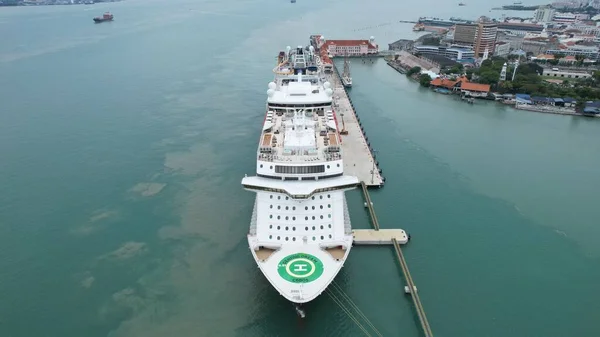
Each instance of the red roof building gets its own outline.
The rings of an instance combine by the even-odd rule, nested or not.
[[[374,55],[378,54],[378,46],[375,42],[373,36],[368,40],[326,40],[326,41],[322,48],[327,51],[329,55],[333,57],[338,56],[359,56]]]

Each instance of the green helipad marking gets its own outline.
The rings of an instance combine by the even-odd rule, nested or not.
[[[279,262],[278,269],[279,275],[287,281],[295,283],[306,283],[311,282],[319,278],[323,272],[323,264],[320,259],[312,255],[303,253],[295,253],[297,254],[288,255]]]

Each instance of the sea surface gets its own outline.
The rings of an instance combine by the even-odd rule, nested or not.
[[[410,25],[394,22],[426,16],[475,18],[482,14],[500,18],[501,12],[488,12],[495,5],[479,0],[461,8],[454,2],[427,0],[417,2],[338,0],[325,1],[205,0],[133,0],[95,5],[0,8],[0,337],[326,336],[361,337],[363,333],[329,297],[323,295],[307,306],[307,319],[299,321],[291,305],[273,290],[255,265],[245,242],[255,195],[240,188],[243,174],[252,174],[267,88],[279,50],[308,43],[308,35],[320,33],[330,38],[374,38],[384,49],[397,38],[415,38]],[[372,63],[354,60],[351,66],[355,85],[350,92],[388,184],[371,194],[383,228],[405,228],[413,237],[404,251],[435,336],[547,337],[599,336],[600,220],[600,120],[520,111],[491,103],[469,105],[419,87],[380,60]],[[391,247],[355,247],[336,281],[384,336],[420,337],[417,321]],[[347,194],[355,228],[370,227],[359,190]],[[110,9],[116,21],[94,25],[92,18]]]

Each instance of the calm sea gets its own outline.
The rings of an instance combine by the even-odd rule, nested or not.
[[[393,23],[425,16],[476,18],[479,14],[500,17],[489,2],[479,0],[461,7],[451,1],[425,0],[419,3],[299,0],[295,5],[287,1],[136,0],[85,6],[0,8],[0,337],[245,336],[364,336],[341,309],[325,295],[308,305],[306,320],[299,322],[291,305],[274,292],[256,267],[247,248],[246,237],[254,195],[241,189],[240,179],[252,172],[267,87],[278,50],[307,43],[309,34],[321,33],[330,38],[375,38],[383,48],[396,39],[413,37],[410,24]],[[599,217],[600,120],[524,112],[481,102],[471,105],[420,88],[379,60],[373,63],[352,62],[352,97],[388,182],[384,188],[371,194],[383,228],[405,228],[414,238],[404,250],[435,336],[500,336],[531,337],[598,336],[600,234]],[[336,281],[385,336],[419,336],[416,318],[390,247],[356,247]],[[358,190],[347,194],[355,228],[370,227]],[[111,10],[116,21],[95,25],[91,18]]]

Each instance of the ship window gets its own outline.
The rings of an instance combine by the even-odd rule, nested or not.
[[[328,227],[331,228],[332,227],[331,224],[328,224]]]
[[[270,199],[273,199],[273,195],[270,195]]]
[[[322,241],[324,238],[324,236],[319,237],[321,238]]]
[[[305,231],[308,231],[310,229],[307,227],[305,227]]]
[[[277,216],[278,221],[280,218],[280,216]]]
[[[295,221],[296,219],[295,215],[293,218],[292,216],[292,220]]]
[[[270,217],[272,220],[273,215],[269,215],[269,219]]]
[[[285,220],[288,220],[290,218],[287,216],[286,215]]]
[[[330,169],[330,165],[327,165],[327,169]]]
[[[289,197],[287,196],[286,195],[285,200],[289,200]]]
[[[312,226],[312,230],[315,230],[316,229],[315,226]]]
[[[263,168],[263,164],[260,164],[260,168]]]
[[[285,210],[288,210],[290,208],[287,206],[286,205]]]
[[[292,210],[296,210],[296,207],[294,206],[293,205]]]
[[[312,240],[315,241],[316,239],[315,235],[314,237],[313,235]]]
[[[312,220],[315,220],[315,216],[312,216]]]
[[[330,240],[332,237],[332,235],[330,233],[329,236]]]
[[[320,209],[323,209],[323,205],[320,205]]]
[[[280,236],[277,236],[277,240],[280,240]]]
[[[294,227],[292,227],[292,230],[295,231],[297,229]]]
[[[315,210],[315,206],[312,206],[312,209]]]
[[[323,219],[323,215],[320,215],[320,219]]]
[[[285,239],[287,242],[289,238],[287,237],[285,237]]]
[[[329,198],[331,198],[331,195],[329,194],[326,196]]]
[[[272,209],[273,207],[273,205],[269,205],[271,206],[268,208]]]
[[[286,225],[285,230],[288,231],[289,229],[288,225],[287,227]]]
[[[306,215],[305,220],[308,220],[308,216],[307,217]]]
[[[273,166],[270,166],[270,169],[273,169]]]
[[[331,218],[331,214],[328,214],[328,218]]]
[[[328,208],[331,208],[331,204],[328,204]]]
[[[305,206],[305,210],[308,210],[308,206]]]
[[[281,199],[281,196],[278,196],[277,198],[278,200]]]
[[[322,226],[321,224],[320,229],[324,229],[323,224]]]
[[[277,226],[277,230],[280,230],[280,226]]]
[[[294,237],[291,239],[294,241],[296,241],[296,238]]]
[[[272,225],[269,225],[269,229],[272,229]]]
[[[312,196],[312,200],[315,200],[315,196]]]
[[[281,210],[281,206],[277,206],[278,211],[280,208]]]
[[[337,167],[340,167],[340,164],[338,162]]]
[[[269,239],[272,239],[272,235],[269,235]]]
[[[320,199],[323,199],[323,197],[324,196],[320,195]]]

